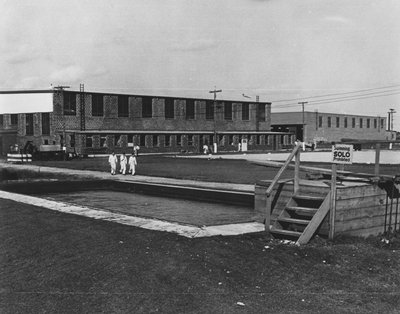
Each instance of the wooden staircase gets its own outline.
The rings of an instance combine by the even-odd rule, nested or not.
[[[270,228],[270,232],[274,237],[287,239],[295,241],[300,245],[308,243],[319,227],[329,211],[330,195],[330,191],[326,196],[314,195],[309,195],[298,192],[299,193],[294,194],[271,227]]]

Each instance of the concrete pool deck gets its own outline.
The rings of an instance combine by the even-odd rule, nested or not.
[[[0,198],[28,204],[64,213],[77,215],[99,220],[107,221],[150,230],[162,231],[174,233],[189,238],[195,238],[217,236],[226,236],[260,232],[264,230],[264,225],[256,222],[210,226],[203,226],[201,227],[160,220],[140,217],[131,216],[90,207],[81,206],[25,195],[7,192],[0,190]]]

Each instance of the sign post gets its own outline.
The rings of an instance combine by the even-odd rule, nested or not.
[[[335,227],[336,195],[337,173],[337,164],[352,164],[353,156],[353,145],[338,144],[332,146],[332,176],[331,180],[330,211],[330,220],[329,239],[333,239],[335,232]]]

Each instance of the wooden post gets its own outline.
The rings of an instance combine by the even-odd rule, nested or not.
[[[266,203],[265,220],[265,232],[268,233],[270,232],[270,220],[271,212],[272,202],[271,195],[266,194]]]
[[[333,240],[335,233],[335,219],[336,213],[335,215],[336,207],[336,189],[337,169],[337,164],[333,163],[332,164],[332,171],[331,184],[330,213],[330,222],[329,235],[329,239]]]
[[[299,190],[299,179],[300,161],[300,149],[298,149],[295,155],[295,162],[294,179],[294,192],[295,196],[298,192]]]
[[[375,170],[374,175],[378,177],[379,176],[380,160],[380,143],[376,143],[375,148]]]

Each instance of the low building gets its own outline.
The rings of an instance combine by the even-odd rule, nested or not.
[[[344,140],[386,140],[386,118],[382,117],[361,115],[353,115],[319,112],[309,112],[305,111],[303,116],[303,112],[282,112],[272,113],[271,118],[272,131],[283,132],[292,132],[296,134],[296,138],[302,141],[309,142],[317,142],[324,143],[338,142]]]
[[[125,152],[129,153],[134,145],[140,145],[140,152],[202,152],[204,144],[215,148],[214,142],[216,142],[218,151],[228,151],[237,150],[239,143],[249,150],[275,150],[292,144],[295,138],[291,132],[271,132],[271,102],[250,102],[230,100],[214,100],[177,97],[100,93],[96,92],[70,91],[63,89],[54,90],[20,91],[0,92],[0,102],[11,111],[0,113],[0,138],[6,145],[1,146],[3,156],[7,151],[7,146],[14,139],[21,148],[29,142],[38,147],[42,145],[61,145],[69,152],[74,152],[80,155],[103,154],[113,151],[117,153]],[[28,108],[33,101],[38,102],[43,109],[33,112],[12,113],[12,107],[16,97]]]

